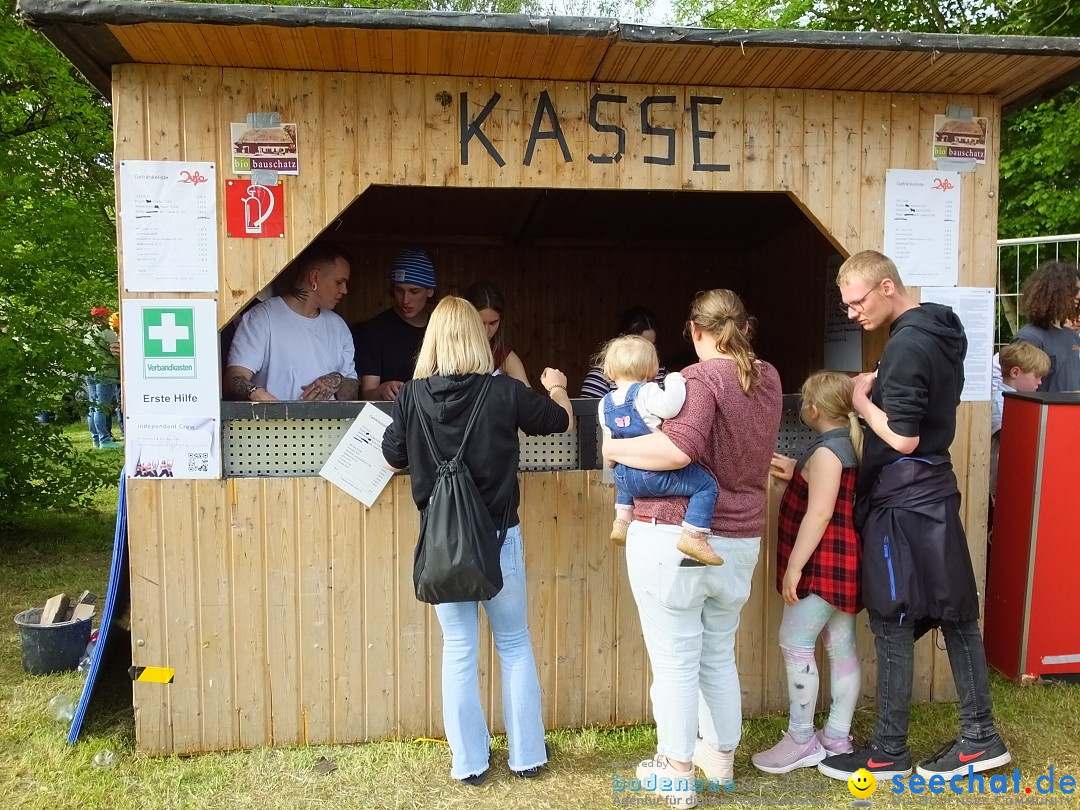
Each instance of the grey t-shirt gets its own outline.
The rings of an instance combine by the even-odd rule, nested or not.
[[[1038,391],[1051,392],[1080,391],[1080,335],[1068,327],[1053,327],[1046,329],[1028,323],[1016,333],[1015,340],[1027,342],[1043,350],[1049,355],[1051,362],[1050,372],[1045,376]]]
[[[819,447],[825,446],[838,457],[844,469],[857,467],[859,463],[851,440],[849,428],[836,428],[817,436],[803,452],[797,461],[797,468],[801,471],[809,459]]]

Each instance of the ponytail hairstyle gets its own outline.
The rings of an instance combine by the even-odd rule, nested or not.
[[[843,373],[831,371],[820,371],[811,375],[801,387],[800,394],[804,405],[813,405],[826,418],[836,421],[847,421],[849,426],[849,434],[857,459],[861,463],[863,456],[863,431],[853,406],[853,380]]]
[[[737,366],[741,386],[744,393],[748,393],[752,385],[760,379],[760,371],[756,364],[757,359],[751,343],[756,322],[748,314],[742,301],[735,292],[725,289],[715,289],[698,293],[692,302],[687,329],[689,335],[691,324],[696,325],[700,330],[714,339],[716,350],[733,358]]]

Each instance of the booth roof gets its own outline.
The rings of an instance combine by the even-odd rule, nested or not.
[[[207,4],[153,0],[18,0],[22,17],[45,34],[106,97],[111,93],[111,66],[129,62],[199,66],[552,80],[583,82],[914,93],[999,96],[1004,112],[1045,99],[1080,79],[1080,39],[900,33],[704,29],[623,24],[614,19],[317,7]]]

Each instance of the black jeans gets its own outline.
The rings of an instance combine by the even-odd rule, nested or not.
[[[902,622],[870,612],[869,617],[877,654],[877,715],[874,737],[885,750],[893,754],[906,753],[914,668],[914,627],[910,618]],[[996,736],[983,642],[977,621],[940,621],[959,700],[959,716],[962,737],[973,740],[983,740]]]

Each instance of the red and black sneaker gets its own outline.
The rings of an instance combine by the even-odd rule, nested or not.
[[[912,773],[912,765],[909,751],[899,755],[889,754],[873,740],[851,753],[827,757],[817,766],[820,773],[831,778],[847,782],[851,775],[860,769],[864,769],[874,775],[877,780],[890,779],[897,775],[905,777]]]
[[[970,772],[981,772],[1002,766],[1011,762],[1011,755],[999,735],[984,741],[973,741],[960,737],[947,743],[935,754],[918,764],[917,771],[919,775],[928,778],[938,774],[947,779],[955,775],[962,775]]]

